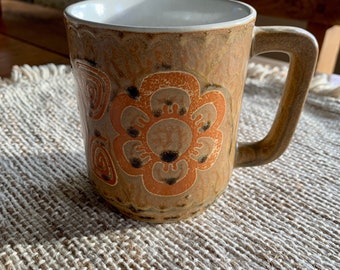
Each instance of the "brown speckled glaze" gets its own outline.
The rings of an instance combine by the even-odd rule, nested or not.
[[[247,165],[247,157],[253,158],[255,154],[252,145],[242,146],[239,151],[236,143],[237,129],[247,65],[253,41],[254,29],[254,21],[223,29],[176,33],[149,33],[121,31],[76,23],[66,20],[71,60],[75,77],[79,85],[78,98],[90,178],[101,195],[121,212],[132,218],[152,222],[171,222],[199,214],[221,194],[227,185],[234,166]],[[304,88],[300,104],[295,105],[297,113],[301,110],[306,90]],[[312,66],[303,81],[309,82]],[[290,119],[286,125],[295,127]],[[287,141],[289,137],[280,140]],[[274,150],[276,156],[279,150]]]

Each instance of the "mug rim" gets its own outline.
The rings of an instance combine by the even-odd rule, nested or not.
[[[182,26],[147,26],[129,25],[109,23],[103,22],[99,22],[92,20],[82,18],[73,14],[73,9],[74,10],[82,6],[86,9],[86,5],[97,4],[104,4],[109,2],[112,0],[86,0],[84,1],[76,2],[66,7],[64,11],[64,16],[67,20],[76,24],[80,24],[85,25],[92,27],[104,29],[110,29],[114,30],[136,32],[153,33],[172,32],[176,33],[181,32],[189,32],[202,31],[224,29],[246,24],[254,20],[255,20],[257,12],[252,6],[246,3],[240,1],[230,0],[226,0],[224,1],[247,8],[249,10],[249,14],[243,17],[236,19],[228,20],[221,22],[201,24]]]

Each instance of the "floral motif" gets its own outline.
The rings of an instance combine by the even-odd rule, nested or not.
[[[91,160],[90,162],[92,170],[97,177],[106,183],[110,185],[115,185],[117,182],[117,178],[116,171],[109,153],[107,149],[108,149],[108,140],[105,138],[100,136],[96,136],[92,138],[90,145],[90,156]]]
[[[99,120],[103,115],[108,104],[109,99],[110,87],[111,89],[110,81],[108,77],[105,73],[98,69],[81,61],[77,60],[74,65],[78,80],[81,91],[80,90],[80,95],[81,99],[85,106],[85,110],[91,118],[95,120]]]
[[[223,136],[219,128],[224,116],[226,103],[223,94],[216,90],[210,90],[201,95],[199,81],[192,75],[185,72],[172,71],[158,73],[147,76],[142,82],[139,89],[135,86],[128,87],[125,92],[118,95],[112,102],[110,112],[111,121],[114,128],[119,134],[114,140],[113,147],[119,166],[128,174],[134,176],[141,176],[145,187],[150,193],[162,196],[171,196],[180,194],[188,190],[196,182],[197,170],[205,170],[211,167],[215,162],[221,149]]]

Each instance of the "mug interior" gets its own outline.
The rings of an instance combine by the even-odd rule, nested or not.
[[[257,12],[250,6],[239,1],[219,0],[90,0],[76,3],[66,8],[65,13],[66,18],[88,24],[111,28],[127,28],[134,31],[142,31],[146,30],[151,31],[175,31],[198,30],[221,28],[246,23],[255,18]]]

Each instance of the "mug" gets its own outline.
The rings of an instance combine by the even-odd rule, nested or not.
[[[318,48],[314,37],[304,30],[291,27],[255,27],[256,12],[254,8],[238,1],[218,0],[89,0],[71,5],[64,10],[71,64],[78,87],[77,94],[89,177],[99,194],[123,214],[134,219],[155,223],[172,222],[200,214],[223,192],[229,181],[233,168],[265,164],[279,157],[286,148],[292,136],[305,100],[314,71]],[[269,133],[259,142],[237,143],[237,131],[249,57],[269,51],[283,51],[290,55],[290,67],[281,102]]]

